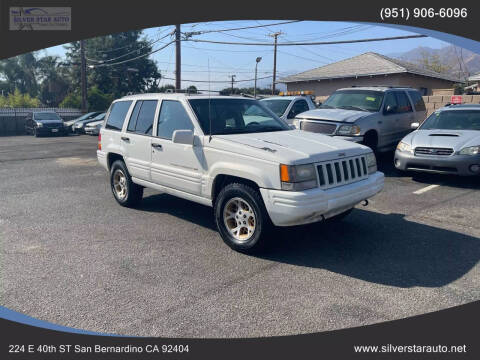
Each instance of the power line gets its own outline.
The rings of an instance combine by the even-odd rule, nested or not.
[[[207,83],[231,83],[232,80],[224,80],[226,81],[216,80],[212,81],[206,80],[192,80],[182,79],[182,81],[187,82]],[[246,79],[242,80],[235,80],[233,81],[237,83],[240,82],[246,82],[253,81],[256,79]],[[257,80],[260,80],[270,78],[273,76],[271,75],[269,76],[268,76],[257,78]],[[163,77],[163,79],[170,80],[175,80],[175,78]]]
[[[399,40],[417,38],[421,38],[428,37],[425,35],[409,35],[405,36],[401,36],[380,38],[374,38],[351,40],[336,41],[324,42],[300,42],[296,43],[290,42],[282,43],[278,43],[277,46],[299,46],[322,45],[342,44],[353,43],[374,42],[378,41]],[[185,41],[198,42],[230,45],[256,46],[275,46],[275,43],[253,43],[235,42],[217,41],[211,40],[189,39],[185,39],[181,41]]]
[[[203,30],[204,31],[187,32],[183,33],[185,36],[200,35],[208,33],[219,32],[224,32],[242,30],[255,28],[259,28],[271,26],[287,24],[292,23],[301,22],[301,20],[296,20],[294,21],[288,21],[269,24],[264,24],[252,26],[239,27],[235,28],[223,29]]]

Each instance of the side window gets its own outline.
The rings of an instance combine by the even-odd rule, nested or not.
[[[152,135],[153,124],[155,116],[155,113],[157,105],[157,100],[144,100],[139,111],[136,123],[135,132],[141,134]]]
[[[304,100],[297,100],[292,107],[288,115],[288,118],[293,118],[297,115],[301,113],[309,110],[309,108],[307,102]]]
[[[142,105],[142,101],[140,100],[138,101],[137,101],[131,115],[127,129],[127,131],[132,132],[136,131],[135,130],[137,120],[139,111]]]
[[[416,91],[409,91],[409,94],[411,98],[414,105],[416,111],[425,111],[426,109],[426,107],[422,97],[420,93]]]
[[[392,92],[387,92],[384,103],[384,113],[387,114],[392,114],[397,113],[398,105],[396,97],[394,93]]]
[[[397,100],[398,104],[398,111],[396,112],[401,113],[412,112],[412,107],[408,98],[405,92],[403,91],[396,91]]]
[[[157,136],[163,138],[167,139],[171,139],[174,131],[177,130],[194,130],[193,125],[191,121],[189,116],[183,106],[179,101],[169,100],[163,100],[162,102],[158,120],[157,132]]]
[[[118,130],[122,129],[125,117],[131,105],[132,101],[119,101],[113,104],[105,126],[106,129]]]

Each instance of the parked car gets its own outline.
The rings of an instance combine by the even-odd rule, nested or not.
[[[373,196],[383,188],[384,175],[377,171],[375,156],[369,147],[322,135],[295,130],[265,107],[262,102],[242,97],[205,96],[180,94],[138,94],[124,97],[113,102],[100,132],[97,155],[99,163],[110,172],[110,183],[114,198],[121,206],[135,206],[142,199],[144,186],[213,207],[218,230],[225,243],[235,250],[246,252],[256,251],[267,243],[271,226],[287,226],[311,223],[346,216],[355,205]]]
[[[66,131],[65,130],[64,123],[62,119],[56,112],[50,111],[35,111],[27,114],[25,122],[25,129],[27,133],[37,137],[50,134],[65,135]]]
[[[277,116],[291,124],[293,123],[293,119],[298,115],[306,111],[311,110],[316,108],[316,107],[310,96],[274,96],[276,97],[271,97],[260,100],[261,102],[277,115]]]
[[[302,113],[295,118],[294,124],[297,128],[302,130],[330,135],[346,140],[363,144],[368,146],[375,151],[385,151],[392,150],[404,136],[410,132],[412,123],[423,121],[426,117],[426,108],[422,96],[418,90],[410,88],[399,88],[384,86],[373,87],[356,87],[340,89],[336,91],[317,109]]]
[[[411,124],[416,130],[403,138],[398,145],[395,153],[394,162],[396,168],[404,171],[409,170],[416,171],[465,175],[480,175],[480,105],[452,105],[433,112],[419,127],[418,123]]]
[[[89,123],[85,125],[85,133],[91,135],[98,135],[101,128],[103,124],[104,119],[99,120],[95,121]]]
[[[75,122],[75,123],[72,127],[72,132],[74,133],[78,133],[80,134],[85,133],[85,126],[90,123],[93,122],[97,121],[102,120],[105,118],[106,113],[103,112],[92,118],[79,121]]]
[[[81,121],[91,119],[95,117],[101,113],[102,112],[96,111],[94,112],[90,112],[83,115],[75,119],[67,121],[64,122],[65,126],[67,129],[67,131],[71,132],[73,124],[79,121]]]

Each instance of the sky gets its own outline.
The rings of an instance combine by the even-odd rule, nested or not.
[[[263,57],[258,66],[258,87],[271,87],[273,67],[273,46],[228,45],[196,42],[182,42],[182,89],[194,84],[200,90],[219,90],[230,86],[230,75],[236,75],[235,87],[246,87],[253,86],[253,81],[240,81],[253,79],[255,71],[255,58]],[[302,21],[292,23],[224,32],[214,32],[193,36],[193,39],[234,42],[273,42],[272,32],[283,32],[278,38],[278,43],[287,42],[334,41],[410,35],[414,34],[409,32],[382,26],[363,23],[320,21]],[[434,48],[441,48],[450,44],[433,38],[423,38],[376,42],[349,44],[297,46],[279,46],[277,54],[277,80],[285,76],[305,71],[367,52],[375,52],[385,55],[402,53],[420,46]],[[184,24],[180,27],[182,32],[225,29],[272,24],[282,22],[278,20],[252,21],[224,21]],[[166,78],[175,78],[175,45],[173,44],[149,57],[155,61],[162,75]],[[173,31],[174,26],[159,27],[146,29],[142,33],[150,40],[157,40]],[[60,45],[43,50],[46,54],[64,56],[66,50]],[[158,49],[174,39],[171,35],[154,43],[153,50]],[[174,84],[174,80],[162,79],[161,85]],[[192,82],[187,80],[208,81],[204,83]],[[213,81],[225,81],[225,83],[213,83]],[[285,88],[280,84],[280,90]],[[271,78],[259,79],[267,76]]]

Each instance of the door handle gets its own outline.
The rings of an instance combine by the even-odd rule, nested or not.
[[[156,149],[162,149],[162,145],[157,143],[152,143],[151,146]]]
[[[122,135],[121,140],[128,142],[131,140],[127,137],[123,137]]]

